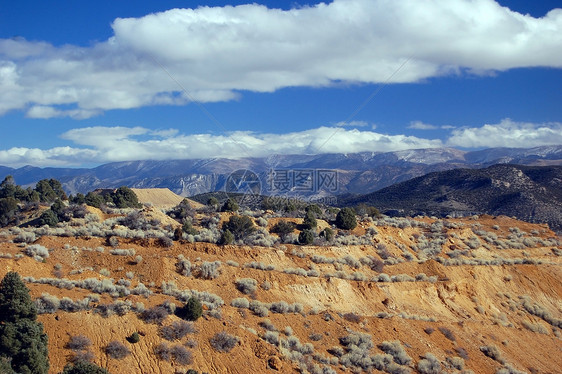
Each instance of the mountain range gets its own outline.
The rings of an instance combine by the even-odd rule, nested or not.
[[[134,188],[167,188],[180,196],[194,196],[216,191],[238,192],[264,196],[278,195],[318,201],[340,206],[366,203],[377,207],[387,214],[409,215],[422,214],[439,216],[481,214],[506,215],[532,222],[548,223],[555,230],[562,232],[562,146],[546,146],[526,149],[516,148],[496,148],[474,151],[466,151],[450,148],[422,149],[380,153],[327,154],[317,155],[277,155],[263,158],[174,160],[150,160],[108,163],[94,168],[40,168],[28,166],[16,169],[0,166],[0,178],[11,174],[18,184],[26,186],[45,178],[57,178],[68,194],[85,193],[98,188],[114,188],[124,185]]]
[[[261,187],[260,194],[270,195],[281,192],[314,197],[345,194],[365,194],[433,172],[462,168],[481,168],[496,164],[545,165],[562,165],[562,146],[546,146],[533,148],[496,148],[474,151],[466,151],[450,148],[424,149],[390,152],[367,152],[347,154],[295,155],[276,155],[262,158],[173,160],[146,160],[108,163],[94,168],[42,168],[26,166],[17,169],[0,166],[0,179],[11,174],[19,185],[32,185],[43,178],[57,178],[68,193],[85,193],[97,188],[111,188],[125,185],[136,188],[167,188],[182,196],[191,196],[202,193],[224,190],[228,183],[230,175],[238,170],[247,170]],[[320,172],[331,172],[338,180],[327,188],[319,183]],[[282,181],[279,177],[286,179],[284,184],[274,183]],[[284,187],[283,191],[274,187]]]

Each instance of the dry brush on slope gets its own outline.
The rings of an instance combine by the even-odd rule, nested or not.
[[[49,336],[49,355],[52,373],[60,372],[68,360],[78,355],[70,344],[78,332],[90,342],[79,359],[92,360],[110,372],[187,372],[188,368],[207,373],[264,371],[324,373],[378,370],[391,373],[451,371],[495,372],[509,370],[549,372],[562,365],[558,353],[561,331],[560,239],[545,226],[531,224],[504,217],[473,217],[461,219],[361,217],[355,230],[336,230],[334,241],[305,245],[275,242],[270,246],[222,245],[185,238],[164,246],[158,239],[172,236],[172,229],[148,218],[143,229],[121,225],[131,212],[122,211],[120,215],[75,220],[53,228],[10,228],[0,232],[0,276],[15,270],[25,279],[40,312],[39,318]],[[195,213],[193,221],[195,230],[221,226],[233,213]],[[187,323],[177,316],[180,309],[194,297],[203,304],[202,318]],[[254,222],[263,217],[262,229],[268,232],[280,220],[295,220],[298,232],[302,219],[285,218],[265,212],[251,212]],[[35,241],[14,240],[28,231],[36,235]],[[330,223],[319,219],[318,233]]]

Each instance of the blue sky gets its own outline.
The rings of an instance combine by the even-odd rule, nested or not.
[[[90,166],[118,160],[262,156],[283,153],[374,152],[433,147],[481,148],[494,147],[528,147],[562,143],[562,10],[558,1],[504,1],[478,0],[422,1],[337,0],[325,3],[284,1],[260,2],[248,5],[241,1],[152,1],[118,2],[20,1],[0,4],[0,166]]]

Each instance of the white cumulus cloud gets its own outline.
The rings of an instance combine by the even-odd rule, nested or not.
[[[140,127],[88,127],[66,131],[61,137],[74,143],[74,147],[61,147],[43,150],[39,149],[15,148],[0,151],[0,165],[13,166],[21,166],[29,164],[39,166],[76,166],[87,164],[150,159],[158,160],[177,159],[263,157],[276,154],[299,154],[346,153],[367,151],[380,152],[418,148],[431,148],[443,146],[441,141],[402,135],[387,135],[369,131],[361,131],[357,129],[346,129],[339,127],[322,127],[303,131],[280,134],[237,131],[223,135],[207,134],[196,134],[188,135],[180,134],[175,130],[154,131]]]
[[[558,145],[562,144],[562,123],[557,122],[536,124],[532,123],[516,122],[509,119],[504,119],[498,124],[486,124],[480,127],[472,127],[460,128],[453,130],[450,137],[447,142],[448,145],[469,148],[496,147],[520,147],[522,148],[546,145]]]
[[[153,105],[184,105],[192,100],[212,102],[238,99],[243,91],[272,92],[281,88],[299,86],[320,87],[342,82],[358,83],[403,82],[416,82],[430,77],[467,71],[478,72],[501,71],[513,68],[541,66],[562,68],[562,9],[555,9],[540,18],[519,14],[491,0],[406,0],[398,1],[376,0],[335,0],[330,3],[287,10],[271,9],[258,4],[190,9],[174,9],[137,18],[117,18],[112,24],[114,35],[107,40],[87,47],[68,45],[56,47],[46,42],[33,42],[22,39],[0,39],[0,115],[11,110],[25,110],[31,118],[61,117],[86,118],[110,109],[125,109]],[[399,72],[395,71],[407,60]]]
[[[414,149],[450,147],[469,148],[517,147],[526,148],[547,145],[562,145],[562,123],[525,123],[504,119],[498,124],[488,124],[478,127],[454,128],[446,140],[403,135],[389,135],[370,130],[337,126],[326,126],[300,131],[279,134],[244,131],[237,131],[221,134],[204,133],[198,134],[183,134],[176,129],[152,130],[144,127],[102,126],[78,128],[70,130],[60,135],[62,139],[68,140],[71,144],[61,147],[46,149],[20,147],[0,150],[0,165],[18,167],[26,165],[43,166],[79,166],[121,161],[146,160],[199,159],[225,158],[264,157],[279,154],[310,154],[401,151]]]

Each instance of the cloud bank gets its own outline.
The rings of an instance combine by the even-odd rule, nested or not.
[[[454,128],[446,140],[421,138],[412,136],[383,134],[368,130],[350,129],[342,127],[324,127],[283,134],[261,133],[241,131],[221,135],[207,134],[184,135],[174,129],[160,130],[156,131],[141,127],[89,127],[70,130],[60,136],[73,144],[72,145],[48,149],[26,148],[13,148],[0,151],[0,165],[18,167],[26,165],[43,166],[76,166],[98,164],[117,161],[183,159],[260,157],[278,154],[313,154],[330,153],[385,152],[425,148],[451,147],[472,148],[497,147],[531,147],[562,144],[562,123],[535,124],[514,122],[508,118],[497,124],[487,124],[480,127]]]
[[[493,147],[504,147],[521,148],[548,145],[562,144],[562,123],[555,122],[538,124],[530,123],[515,122],[509,119],[504,119],[499,124],[493,125],[487,124],[478,128],[463,128],[453,130],[451,135],[448,140],[447,144],[451,146],[456,146],[470,148]]]
[[[441,1],[336,0],[330,3],[288,10],[270,9],[258,4],[194,9],[174,9],[138,18],[116,19],[112,25],[114,35],[106,41],[87,47],[68,45],[57,47],[45,42],[20,39],[0,39],[0,116],[12,110],[24,110],[29,118],[69,117],[79,119],[87,118],[111,109],[125,109],[153,105],[184,105],[192,100],[203,102],[229,101],[238,98],[243,91],[270,92],[293,86],[320,87],[342,83],[381,83],[414,82],[442,75],[500,71],[521,67],[562,67],[562,9],[554,9],[540,19],[516,13],[490,0],[455,0]],[[392,75],[408,59],[402,70]],[[180,87],[186,87],[187,95]]]

